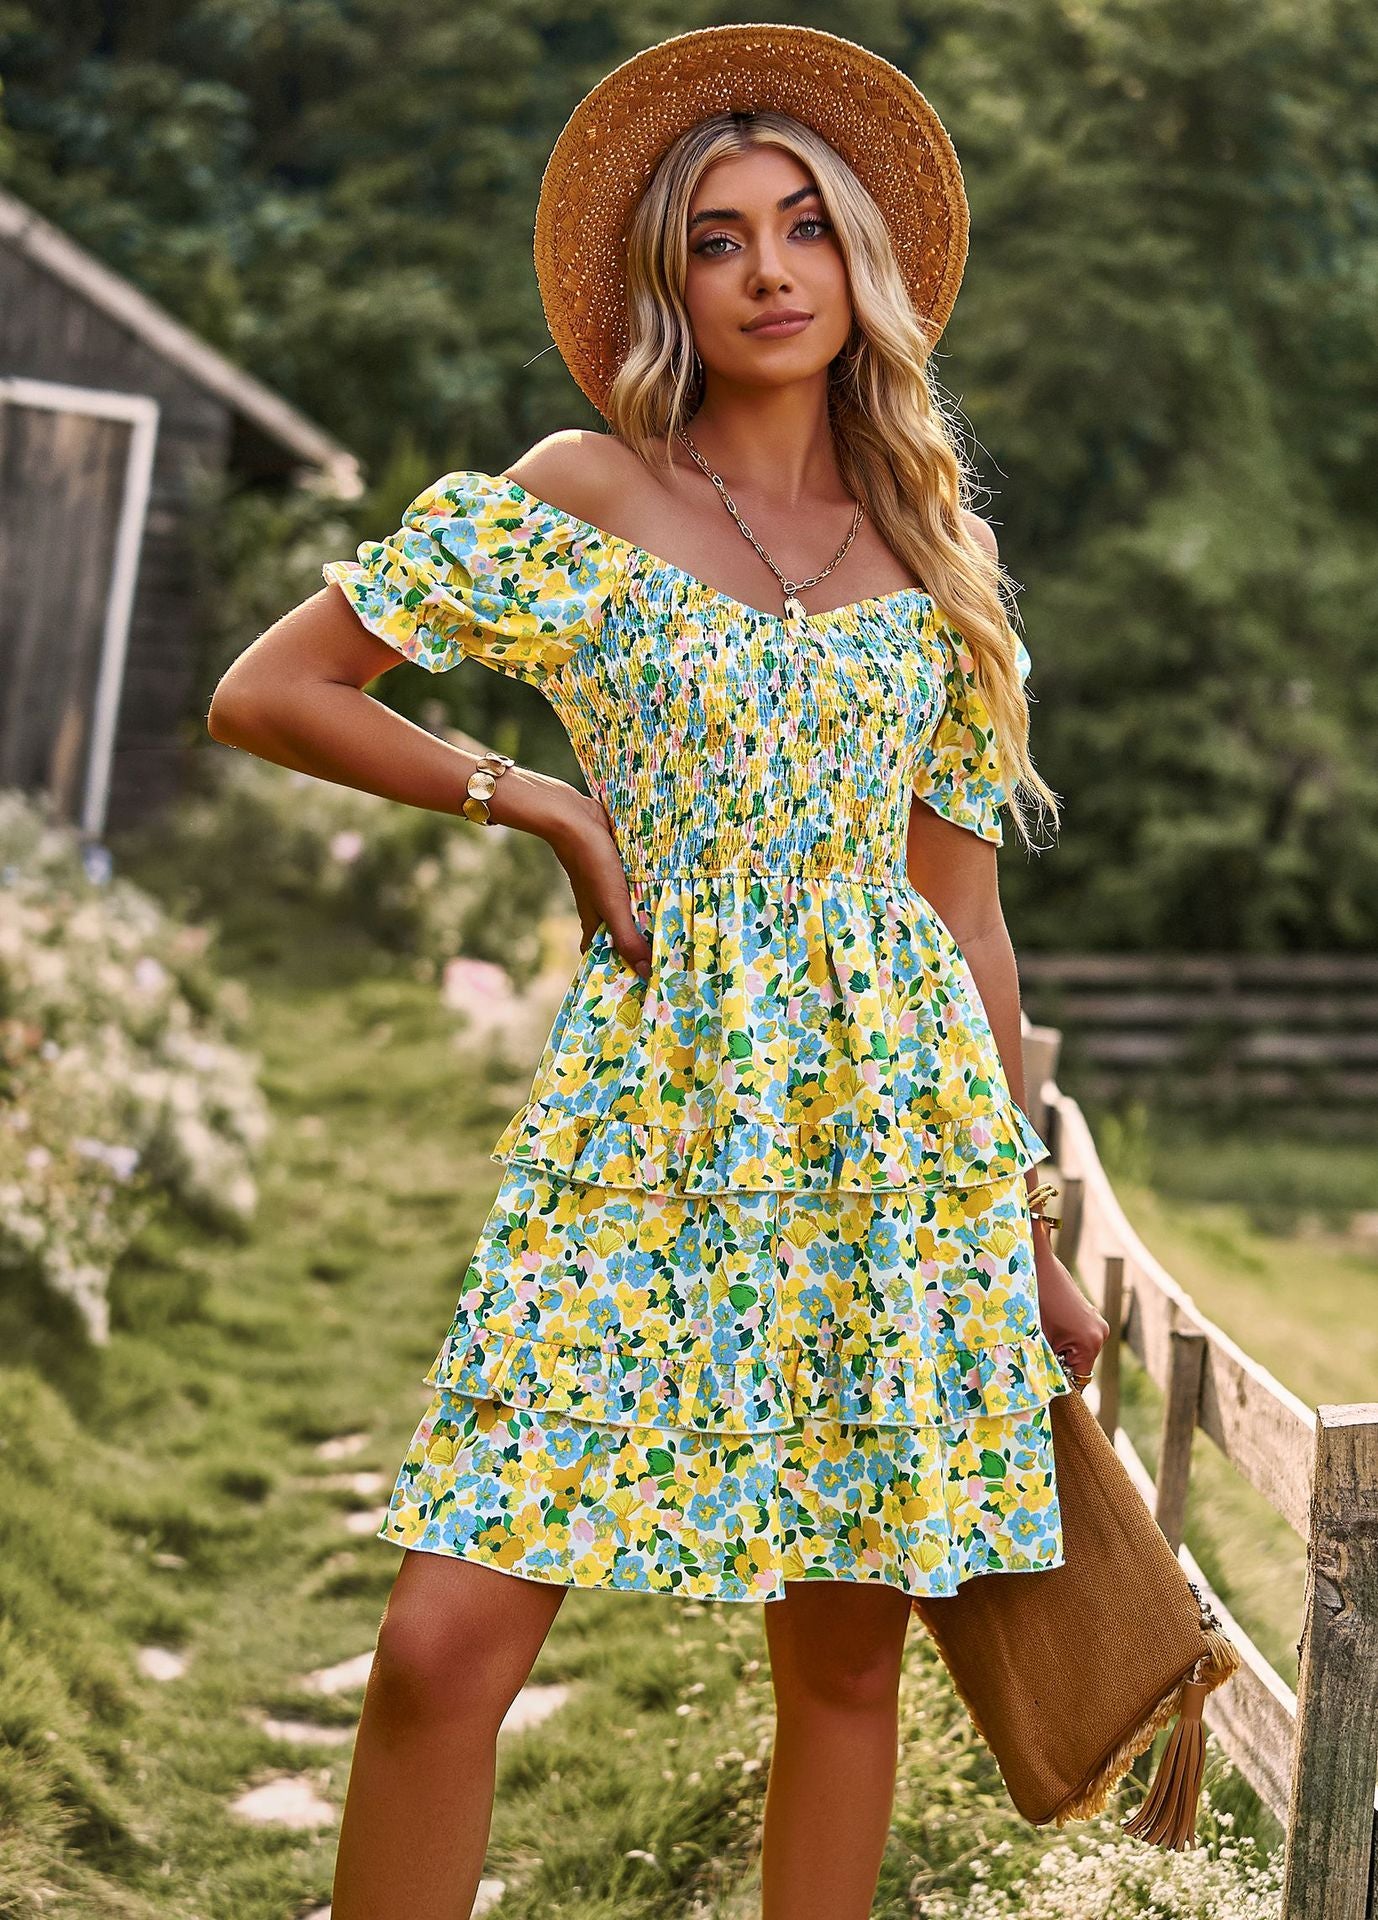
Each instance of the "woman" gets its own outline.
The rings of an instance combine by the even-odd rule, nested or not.
[[[545,838],[567,870],[583,928],[582,958],[523,1104],[493,1148],[504,1168],[380,1536],[407,1547],[382,1624],[355,1752],[338,1853],[333,1920],[370,1920],[470,1912],[490,1828],[496,1733],[570,1585],[762,1602],[778,1711],[761,1853],[766,1920],[850,1920],[870,1912],[893,1803],[900,1661],[914,1595],[952,1593],[963,1578],[1062,1564],[1047,1401],[1089,1372],[1108,1330],[1057,1257],[1030,1193],[1045,1146],[1024,1114],[1017,975],[995,883],[1001,807],[1024,785],[1057,807],[1028,757],[1027,653],[1005,614],[994,536],[963,504],[967,478],[925,374],[965,263],[967,215],[956,158],[931,107],[897,70],[849,42],[801,28],[747,27],[687,33],[635,57],[593,90],[560,136],[542,187],[536,258],[551,333],[612,431],[556,433],[500,474],[450,472],[413,502],[396,534],[324,569],[329,586],[256,641],[216,690],[211,732],[271,759],[416,805],[458,814],[478,763],[360,694],[403,656],[437,672],[468,656],[541,688],[568,729],[590,793],[494,757],[468,812]]]

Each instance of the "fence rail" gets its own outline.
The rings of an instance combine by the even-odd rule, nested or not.
[[[1025,1021],[1022,1046],[1030,1117],[1053,1153],[1047,1172],[1061,1189],[1063,1222],[1054,1244],[1111,1327],[1087,1398],[1180,1559],[1242,1653],[1240,1671],[1206,1700],[1204,1719],[1226,1753],[1284,1827],[1287,1851],[1281,1920],[1378,1920],[1378,1402],[1308,1406],[1211,1321],[1136,1235],[1114,1194],[1079,1104],[1055,1082],[1062,1032]],[[1212,1588],[1182,1538],[1194,1433],[1200,1430],[1307,1545],[1296,1692],[1278,1676]],[[1157,1480],[1151,1478],[1119,1422],[1121,1361],[1127,1346],[1164,1395]]]
[[[1175,1093],[1196,1099],[1307,1100],[1364,1105],[1378,1101],[1378,961],[1369,956],[1316,954],[1298,956],[1031,953],[1020,955],[1022,997],[1032,1017],[1062,1032],[1068,1073],[1088,1098],[1110,1098],[1146,1081],[1170,1082]]]

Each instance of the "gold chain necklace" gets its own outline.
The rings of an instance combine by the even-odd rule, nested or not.
[[[828,577],[848,551],[864,518],[865,508],[858,501],[852,528],[834,559],[828,566],[809,580],[795,581],[788,579],[760,544],[733,502],[722,479],[700,454],[685,430],[681,428],[677,431],[695,462],[710,478],[727,508],[742,532],[778,579],[784,594],[784,617],[795,631],[808,616],[799,595],[802,591]]]

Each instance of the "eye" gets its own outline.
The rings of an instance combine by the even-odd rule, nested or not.
[[[808,215],[802,217],[791,230],[792,234],[797,234],[803,227],[815,227],[824,232],[832,231],[832,223],[823,217],[816,215]],[[709,252],[720,240],[732,244],[732,236],[724,234],[713,235],[692,250],[697,254],[711,258],[723,256],[718,253]]]

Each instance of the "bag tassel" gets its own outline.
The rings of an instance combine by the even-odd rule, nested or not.
[[[1239,1669],[1242,1658],[1194,1581],[1187,1581],[1197,1600],[1205,1648],[1184,1679],[1170,1688],[1137,1726],[1123,1737],[1077,1791],[1069,1795],[1049,1818],[1056,1827],[1101,1813],[1133,1761],[1150,1746],[1158,1733],[1179,1715],[1143,1804],[1121,1825],[1123,1831],[1147,1842],[1182,1850],[1196,1847],[1196,1817],[1204,1768],[1204,1730],[1202,1708],[1205,1697]],[[991,1745],[972,1700],[948,1662],[940,1643],[934,1644],[978,1734]],[[913,1609],[923,1617],[917,1598]]]
[[[1078,1791],[1060,1806],[1053,1820],[1059,1827],[1074,1818],[1088,1818],[1100,1813],[1133,1761],[1150,1746],[1157,1734],[1179,1714],[1143,1803],[1123,1825],[1123,1831],[1148,1842],[1181,1850],[1196,1846],[1195,1822],[1204,1767],[1204,1728],[1201,1715],[1205,1696],[1238,1670],[1240,1653],[1218,1626],[1202,1620],[1206,1649],[1191,1669],[1118,1744]]]
[[[1124,1831],[1147,1842],[1176,1850],[1189,1850],[1197,1847],[1196,1816],[1204,1769],[1205,1739],[1201,1715],[1204,1698],[1209,1689],[1204,1682],[1189,1680],[1183,1684],[1184,1699],[1148,1792],[1138,1810],[1122,1823]]]

